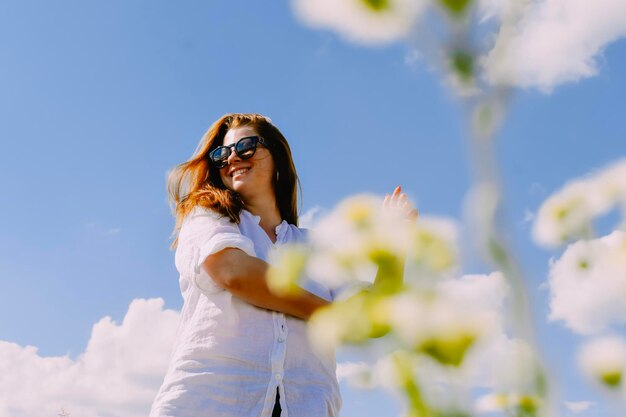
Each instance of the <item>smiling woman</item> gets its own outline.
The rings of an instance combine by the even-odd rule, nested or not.
[[[176,249],[176,266],[180,273],[180,287],[184,301],[178,333],[169,367],[151,410],[150,417],[223,416],[295,416],[330,417],[338,415],[341,402],[335,371],[335,355],[315,353],[307,338],[306,322],[313,312],[332,301],[335,293],[321,284],[313,285],[311,291],[302,291],[298,295],[278,296],[269,291],[266,281],[268,253],[278,245],[306,240],[306,231],[298,228],[297,198],[298,180],[288,144],[284,137],[268,118],[257,114],[227,114],[215,122],[203,137],[193,157],[173,170],[169,178],[168,191],[175,208],[177,237],[173,245]]]
[[[229,151],[223,150],[236,148],[233,156],[238,156],[240,166],[244,166],[244,161],[249,165],[260,160],[265,160],[269,153],[276,177],[271,179],[273,190],[281,217],[290,224],[298,225],[297,201],[298,179],[288,143],[282,134],[271,122],[269,118],[256,114],[228,114],[216,121],[202,138],[194,155],[191,159],[175,168],[168,181],[168,190],[170,199],[176,206],[176,231],[180,229],[183,220],[192,209],[199,205],[217,212],[239,224],[239,215],[244,205],[237,190],[228,187],[224,180],[229,183],[228,166],[223,163],[229,161]],[[258,156],[254,151],[245,154],[235,146],[231,147],[222,147],[247,135],[259,137],[266,152],[261,151]],[[217,159],[216,163],[211,159]],[[177,244],[175,240],[173,247]]]

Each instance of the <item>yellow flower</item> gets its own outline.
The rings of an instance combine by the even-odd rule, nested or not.
[[[298,293],[302,289],[298,286],[305,268],[309,252],[305,246],[298,244],[288,244],[280,247],[270,254],[270,267],[267,278],[268,285],[271,291],[280,295],[293,294]]]

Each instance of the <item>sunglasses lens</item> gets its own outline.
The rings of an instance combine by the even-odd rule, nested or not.
[[[256,150],[258,138],[256,137],[247,137],[249,138],[244,138],[239,141],[236,145],[235,149],[237,154],[240,158],[245,159],[251,158],[254,154]]]
[[[219,168],[221,168],[227,165],[227,161],[230,154],[230,149],[226,147],[217,147],[211,154],[211,159],[215,165]]]
[[[239,140],[234,146],[235,151],[238,157],[242,159],[249,159],[255,154],[259,138],[255,136],[251,136]],[[229,145],[227,146],[219,146],[210,153],[210,159],[217,168],[222,168],[228,165],[228,161],[233,145]]]

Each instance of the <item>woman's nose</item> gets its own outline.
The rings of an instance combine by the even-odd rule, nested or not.
[[[231,149],[231,151],[229,156],[227,159],[228,164],[232,164],[232,163],[237,161],[241,161],[241,159],[237,154],[234,149]]]

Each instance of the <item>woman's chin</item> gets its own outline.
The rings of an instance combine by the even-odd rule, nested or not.
[[[243,181],[234,181],[231,189],[236,192],[245,200],[245,196],[248,195],[250,190],[253,189],[247,182]]]
[[[266,195],[274,192],[272,188],[250,182],[244,181],[234,181],[232,190],[239,194],[244,202],[252,198],[253,196]]]

